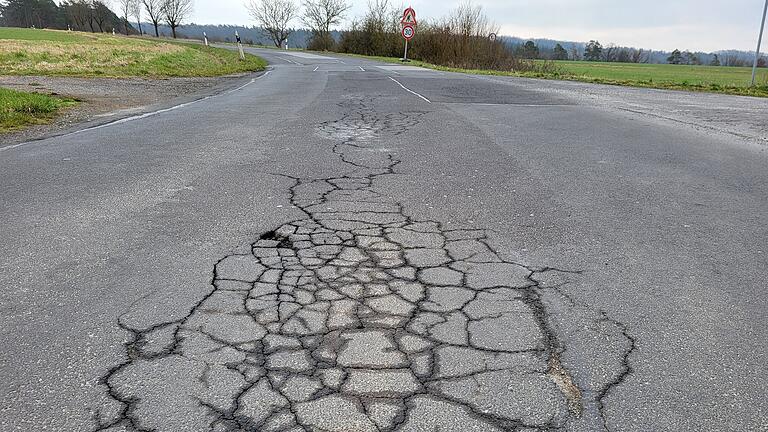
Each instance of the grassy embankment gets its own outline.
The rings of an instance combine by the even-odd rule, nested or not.
[[[413,60],[412,65],[438,70],[489,75],[518,76],[538,78],[567,80],[616,85],[653,88],[711,92],[738,95],[768,97],[768,69],[759,69],[755,87],[750,87],[751,68],[743,67],[724,67],[654,64],[617,63],[610,62],[554,61],[557,71],[550,73],[524,73],[483,70],[472,70],[452,68]],[[367,57],[392,63],[399,63],[399,59],[383,57]]]
[[[267,63],[258,57],[246,54],[246,61],[239,61],[237,53],[233,51],[162,39],[142,38],[107,34],[11,28],[0,28],[0,75],[32,75],[98,77],[184,77],[213,76],[244,72],[263,70]]]
[[[0,75],[30,75],[121,78],[126,77],[139,77],[154,78],[214,76],[263,70],[267,63],[259,57],[247,55],[245,61],[240,61],[237,53],[230,50],[179,43],[165,39],[156,40],[148,38],[129,37],[77,32],[13,28],[0,28]],[[0,92],[0,131],[16,129],[28,124],[40,123],[51,119],[58,109],[74,104],[74,101],[30,93],[4,91]]]

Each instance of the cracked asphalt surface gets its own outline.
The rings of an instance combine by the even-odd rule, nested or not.
[[[5,395],[0,414],[1,430],[122,431],[597,431],[768,430],[768,409],[762,377],[766,374],[766,215],[766,100],[450,74],[343,57],[256,50],[273,64],[270,74],[244,79],[233,91],[144,117],[0,150],[2,188],[0,390]],[[734,111],[749,119],[735,123]]]

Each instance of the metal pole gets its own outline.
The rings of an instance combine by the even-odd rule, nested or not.
[[[405,48],[403,60],[405,62],[409,61],[407,60],[408,48],[408,41],[406,38],[405,43]]]
[[[766,14],[768,11],[768,0],[766,0],[763,12],[760,30],[757,45],[753,66],[751,84],[753,87],[755,84],[757,65],[760,54],[761,43],[766,19]]]

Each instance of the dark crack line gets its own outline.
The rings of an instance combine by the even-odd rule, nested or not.
[[[198,333],[213,345],[204,354],[228,355],[227,347],[245,359],[218,363],[243,381],[227,408],[218,407],[198,396],[195,402],[215,418],[211,424],[230,430],[287,430],[295,426],[307,430],[323,429],[302,416],[301,407],[333,399],[339,403],[352,403],[345,415],[356,413],[368,419],[376,431],[398,430],[410,420],[418,396],[445,402],[464,410],[469,418],[507,430],[523,429],[560,430],[566,422],[549,412],[549,420],[531,424],[483,409],[465,396],[450,395],[441,385],[471,381],[477,390],[483,388],[479,376],[502,371],[550,377],[567,401],[569,416],[582,415],[582,393],[559,359],[565,348],[541,298],[542,287],[536,277],[547,272],[582,273],[550,267],[532,267],[502,259],[501,254],[490,245],[487,230],[446,228],[438,221],[414,220],[406,214],[403,206],[374,190],[377,179],[394,174],[401,161],[388,153],[377,161],[366,145],[384,134],[397,135],[418,124],[423,113],[391,113],[382,120],[371,106],[375,99],[362,99],[352,103],[352,110],[338,121],[321,123],[319,131],[335,142],[330,150],[351,169],[342,175],[324,178],[301,178],[279,173],[272,174],[291,180],[289,202],[305,216],[261,235],[251,246],[251,255],[231,254],[215,263],[208,294],[201,298],[183,318],[138,330],[124,324],[121,316],[117,324],[132,336],[125,345],[126,359],[101,378],[111,398],[123,405],[120,414],[95,430],[121,425],[131,430],[144,431],[135,410],[142,399],[118,388],[113,380],[138,360],[151,361],[177,356],[205,365],[197,380],[203,389],[212,390],[213,363],[183,349],[184,341]],[[488,325],[511,316],[521,320],[520,312],[511,309],[499,312],[469,313],[472,305],[490,302],[485,295],[498,296],[500,290],[513,290],[515,294],[499,304],[525,303],[543,338],[532,348],[488,348],[473,340],[472,324]],[[514,266],[525,270],[525,283],[472,286],[468,269],[477,264]],[[480,356],[480,369],[450,376],[442,374],[438,352],[448,348],[471,350]],[[411,375],[413,388],[378,388],[373,392],[348,389],[359,372]],[[264,329],[262,336],[238,342],[230,332],[223,336],[217,326],[244,317],[254,329]],[[404,251],[417,248],[441,250],[451,259],[439,265],[410,265]],[[541,368],[491,366],[488,359],[503,355],[532,356],[543,361]],[[247,396],[256,391],[278,401],[257,420],[248,416]],[[472,294],[457,305],[442,305],[429,296],[454,285]],[[621,326],[631,345],[618,378],[597,393],[602,415],[602,399],[631,372],[628,360],[635,343]],[[365,336],[370,350],[387,359],[350,360],[346,354],[360,349],[360,338]],[[391,420],[375,419],[373,403],[396,403],[400,408]],[[304,379],[319,386],[302,397],[290,392],[291,379]],[[460,320],[462,342],[451,342],[439,333]],[[169,344],[152,351],[149,340],[172,328]],[[462,252],[456,241],[479,245],[484,251]],[[410,349],[404,338],[424,344],[421,349]],[[438,275],[427,277],[425,271],[438,271]],[[371,353],[349,354],[365,358]],[[284,420],[284,426],[270,425]]]

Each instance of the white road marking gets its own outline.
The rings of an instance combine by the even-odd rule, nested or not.
[[[431,104],[431,101],[422,95],[409,89],[397,80],[391,77],[387,77],[396,83],[402,88],[408,92],[418,97]]]
[[[313,71],[314,72],[318,71],[319,67],[320,66],[316,66]]]
[[[365,69],[363,67],[359,66],[358,66],[361,71],[365,72]]]
[[[302,65],[301,63],[291,60],[288,59],[283,57],[279,57],[283,60],[290,63],[297,65]]]
[[[320,60],[320,59],[325,60],[332,60],[335,58],[323,56],[308,53],[291,51],[287,51],[282,53],[284,54],[301,58],[307,59]]]
[[[381,66],[376,66],[377,68],[392,72],[399,71],[427,72],[436,73],[436,71],[428,69],[415,66],[403,65],[379,65]]]
[[[154,111],[120,119],[99,125],[78,130],[65,134],[56,136],[51,138],[57,138],[70,136],[84,132],[100,129],[115,125],[126,123],[131,121],[138,120],[186,107],[206,100],[230,94],[236,92],[269,75],[272,71],[267,71],[261,76],[252,79],[248,82],[236,88],[220,93],[208,96],[195,100],[170,107]],[[20,147],[29,144],[41,141],[42,140],[34,140],[0,148],[0,152]]]
[[[345,62],[341,60],[338,60],[336,61],[342,64],[346,64],[345,65],[347,64]]]
[[[492,106],[515,107],[567,107],[576,106],[575,104],[561,103],[528,104],[514,103],[490,103],[468,102],[449,102],[445,104],[454,105],[461,105],[484,106]]]

